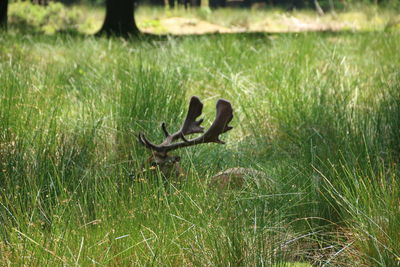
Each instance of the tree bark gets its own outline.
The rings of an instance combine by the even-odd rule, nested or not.
[[[190,3],[191,7],[200,7],[201,5],[201,1],[199,0],[190,0]]]
[[[134,8],[135,0],[106,0],[106,14],[104,22],[102,27],[97,34],[98,35],[116,36],[127,37],[138,35],[140,32],[135,22],[134,15]]]
[[[212,8],[216,8],[225,7],[226,5],[226,0],[209,0],[209,7]]]
[[[31,3],[43,6],[47,6],[48,5],[50,0],[31,0]]]
[[[6,29],[7,27],[7,18],[8,4],[8,0],[0,0],[0,28],[2,28]]]

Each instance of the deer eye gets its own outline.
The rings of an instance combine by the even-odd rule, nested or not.
[[[159,165],[157,163],[153,161],[153,163],[152,161],[150,165],[153,167],[155,167]]]

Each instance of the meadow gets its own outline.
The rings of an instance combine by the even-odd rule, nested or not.
[[[51,35],[22,33],[12,29],[0,36],[0,266],[43,266],[64,265],[135,266],[398,266],[400,262],[400,184],[399,179],[400,137],[400,36],[398,31],[314,32],[274,34],[252,33],[215,34],[130,40],[98,38],[91,36],[57,34]],[[166,186],[159,172],[143,172],[143,164],[150,153],[137,142],[137,134],[142,131],[152,140],[162,140],[161,122],[166,121],[171,131],[179,128],[186,114],[191,95],[199,96],[205,104],[204,115],[206,128],[215,118],[215,102],[219,97],[230,100],[234,110],[233,129],[221,137],[227,144],[207,144],[180,150],[181,162],[188,175],[180,186]],[[221,192],[208,186],[209,179],[219,171],[236,166],[252,168],[267,173],[268,181],[249,181],[242,189]]]

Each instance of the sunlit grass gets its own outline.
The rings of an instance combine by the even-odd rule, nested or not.
[[[227,265],[306,266],[328,263],[341,266],[358,264],[386,266],[397,264],[399,253],[398,201],[399,111],[399,34],[387,32],[362,33],[263,35],[240,34],[173,38],[151,42],[63,36],[22,35],[12,31],[0,37],[0,133],[0,261],[6,265],[162,265]],[[143,172],[143,163],[150,154],[136,142],[137,132],[144,132],[154,142],[163,138],[159,123],[166,120],[171,130],[178,129],[186,111],[190,95],[198,95],[204,101],[204,125],[209,127],[215,115],[215,102],[219,97],[230,100],[234,108],[233,130],[223,136],[226,145],[209,144],[180,151],[183,167],[188,173],[186,181],[180,187],[165,186],[158,172]],[[228,167],[250,167],[264,172],[275,184],[249,182],[246,188],[221,194],[206,185],[212,175]]]
[[[175,8],[142,6],[137,7],[135,15],[136,22],[141,31],[157,34],[183,34],[213,32],[241,32],[245,31],[266,32],[332,31],[344,30],[349,31],[398,31],[400,27],[399,7],[395,5],[391,6],[358,5],[354,4],[344,8],[332,10],[327,9],[325,15],[320,16],[312,9],[293,10],[289,12],[281,8],[267,6],[255,6],[249,9],[231,8],[211,9],[207,7],[185,9],[179,6]],[[25,2],[10,3],[9,17],[11,27],[33,28],[48,33],[53,33],[57,31],[73,30],[87,34],[94,34],[101,28],[105,14],[105,8],[98,5],[77,5],[63,8],[60,3],[50,5],[50,7],[43,7]],[[26,17],[27,25],[21,21],[21,17]],[[45,12],[49,8],[54,10],[51,12]],[[71,24],[71,20],[76,22]],[[49,22],[44,24],[43,21]]]

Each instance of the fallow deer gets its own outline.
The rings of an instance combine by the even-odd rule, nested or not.
[[[203,119],[196,120],[202,113],[203,105],[198,97],[193,96],[190,101],[188,112],[185,120],[179,131],[172,134],[169,133],[164,122],[160,125],[165,136],[164,141],[158,145],[154,144],[147,139],[144,134],[139,133],[138,138],[139,142],[147,148],[151,150],[152,154],[147,161],[150,165],[159,169],[165,178],[170,178],[172,177],[177,178],[185,176],[185,173],[180,166],[180,157],[169,154],[169,152],[180,148],[192,146],[205,143],[212,143],[225,144],[219,138],[220,135],[232,129],[232,127],[228,125],[231,121],[233,117],[233,110],[230,102],[223,99],[218,100],[216,106],[216,118],[210,127],[205,133],[204,129],[201,125]],[[210,185],[219,189],[232,188],[239,188],[243,186],[245,176],[264,176],[264,173],[257,171],[253,169],[236,167],[223,171],[212,177]],[[186,136],[197,133],[204,133],[204,134],[198,137],[191,139],[187,139]]]

